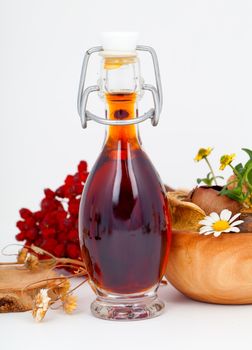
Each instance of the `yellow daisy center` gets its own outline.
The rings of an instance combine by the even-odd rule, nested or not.
[[[229,228],[230,226],[228,221],[222,220],[218,220],[220,221],[216,221],[212,226],[215,231],[223,231]]]

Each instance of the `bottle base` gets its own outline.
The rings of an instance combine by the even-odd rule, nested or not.
[[[95,317],[107,320],[125,321],[140,320],[147,319],[159,316],[162,312],[165,306],[165,304],[159,299],[156,294],[152,295],[140,295],[132,297],[133,296],[116,296],[118,297],[108,295],[105,297],[98,296],[95,301],[91,305],[91,312]]]

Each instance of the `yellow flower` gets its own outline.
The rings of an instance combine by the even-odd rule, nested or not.
[[[223,170],[227,167],[225,166],[227,166],[231,164],[231,163],[234,159],[236,155],[234,154],[230,154],[232,155],[223,155],[220,159],[220,168],[218,169]]]
[[[200,148],[195,158],[193,159],[198,162],[204,158],[205,158],[212,152],[212,148],[208,147],[209,148]]]
[[[41,289],[37,295],[35,296],[33,310],[32,309],[32,314],[36,321],[42,321],[49,307],[49,304],[51,299],[48,295],[48,289]]]
[[[66,295],[63,299],[63,307],[64,311],[68,314],[70,314],[76,309],[77,305],[77,297],[72,295]]]

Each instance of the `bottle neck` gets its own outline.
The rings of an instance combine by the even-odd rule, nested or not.
[[[106,94],[106,107],[107,119],[120,121],[130,119],[135,119],[137,115],[136,98],[136,93],[121,93],[117,94]],[[136,148],[140,148],[140,141],[138,135],[138,129],[136,123],[131,125],[123,125],[109,126],[107,133],[106,145],[112,147],[117,146],[119,142],[121,148],[127,148],[129,144]]]

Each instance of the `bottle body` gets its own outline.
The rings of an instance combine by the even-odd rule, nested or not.
[[[80,208],[80,223],[79,228],[82,253],[88,272],[91,284],[98,295],[108,300],[109,295],[119,299],[121,303],[125,302],[132,296],[141,298],[151,293],[153,298],[156,298],[156,290],[164,274],[167,262],[171,238],[170,220],[168,204],[163,185],[148,157],[142,148],[138,138],[135,125],[110,127],[107,139],[100,155],[88,178],[82,197]],[[116,119],[124,119],[131,118],[134,113],[134,96],[114,95],[109,97],[111,104],[108,117]]]
[[[105,146],[86,184],[81,204],[81,221],[80,226],[82,249],[89,275],[94,285],[108,292],[125,294],[138,293],[148,290],[159,283],[165,271],[168,255],[168,249],[170,241],[169,217],[167,200],[158,176],[148,158],[143,150],[132,150],[129,143],[127,150],[117,149],[117,160],[112,151]]]

